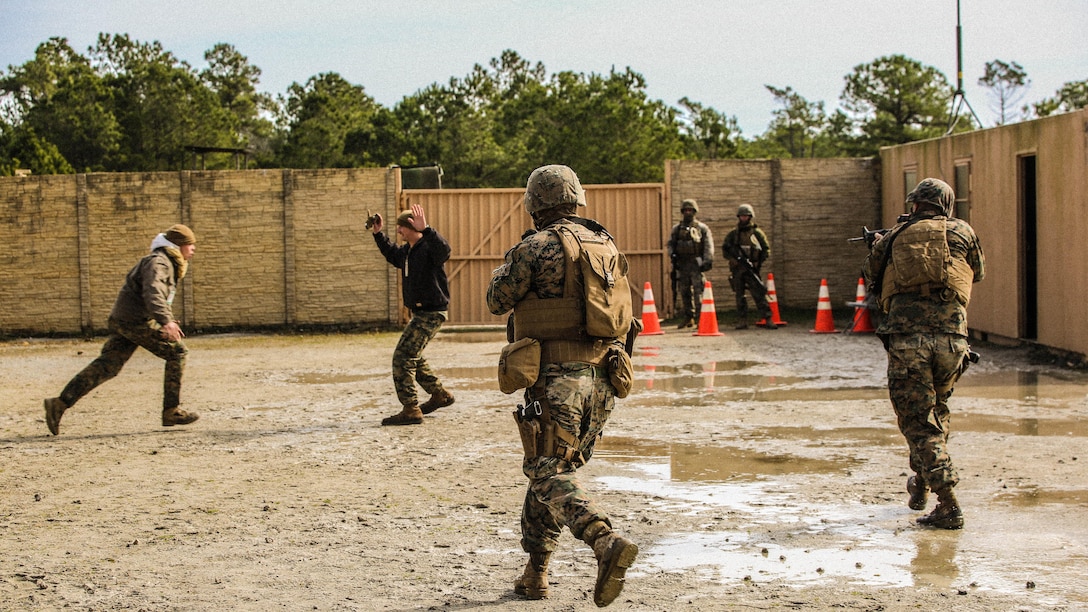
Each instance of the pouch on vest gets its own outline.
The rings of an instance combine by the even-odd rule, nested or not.
[[[633,309],[630,288],[627,278],[629,264],[623,253],[619,252],[611,238],[606,235],[596,235],[591,238],[582,237],[568,230],[558,232],[569,259],[579,262],[582,273],[583,295],[585,302],[586,334],[592,337],[603,338],[622,338],[626,336],[633,316]]]
[[[701,254],[702,250],[701,239],[702,241],[702,234],[698,227],[694,226],[685,227],[677,227],[677,238],[675,242],[675,254],[691,257],[692,255]]]
[[[943,220],[928,220],[918,222],[902,231],[892,249],[890,266],[894,274],[895,283],[899,288],[906,289],[926,285],[946,285],[948,277],[947,264],[951,259]]]
[[[498,380],[500,389],[503,393],[510,394],[520,389],[531,387],[538,380],[541,358],[541,346],[539,341],[533,338],[522,338],[521,340],[508,344],[502,349],[498,366]]]
[[[947,288],[959,303],[965,307],[969,303],[973,278],[973,272],[966,260],[952,257],[947,237],[947,220],[943,218],[924,219],[901,230],[890,250],[889,262],[885,270],[880,295],[881,306],[886,312],[892,296],[902,293],[921,293],[926,296],[932,291],[941,291]]]
[[[630,357],[625,350],[618,349],[610,349],[608,357],[607,364],[610,381],[615,390],[615,396],[622,399],[628,396],[633,384],[633,365]]]

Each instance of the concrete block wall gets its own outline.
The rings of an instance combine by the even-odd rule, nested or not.
[[[81,317],[80,250],[80,229],[77,218],[76,181],[74,176],[0,177],[0,331],[15,330],[32,330],[38,333],[48,333],[79,330]]]
[[[129,268],[146,253],[153,237],[177,221],[191,225],[198,237],[197,251],[173,308],[186,329],[386,323],[402,321],[397,273],[379,254],[365,225],[366,214],[379,211],[388,222],[397,215],[397,169],[360,169],[208,171],[15,177],[0,177],[0,334],[90,333],[104,330],[113,302]],[[751,204],[773,247],[766,271],[774,273],[778,298],[782,306],[815,309],[821,277],[827,279],[835,308],[853,299],[865,248],[845,240],[879,223],[880,179],[877,159],[668,161],[665,191],[673,224],[679,217],[680,201],[690,197],[699,201],[700,217],[713,230],[718,263],[710,273],[717,310],[734,309],[721,243],[732,226],[738,204]],[[668,313],[669,292],[657,288],[659,309]]]
[[[854,299],[860,267],[867,252],[864,247],[846,242],[848,237],[860,235],[862,226],[874,227],[879,223],[880,201],[879,159],[835,159],[668,161],[666,171],[667,188],[674,222],[680,219],[679,207],[684,199],[695,198],[699,205],[698,218],[709,225],[714,236],[716,265],[707,275],[714,288],[715,308],[719,311],[736,309],[728,283],[729,271],[721,246],[727,233],[736,226],[736,213],[738,205],[749,204],[755,209],[757,223],[766,233],[771,244],[771,255],[762,272],[774,273],[777,298],[782,306],[815,309],[821,279],[827,279],[833,305],[837,308]]]
[[[176,222],[189,224],[198,236],[197,252],[173,306],[175,316],[190,328],[252,327],[283,325],[381,323],[397,320],[395,273],[378,254],[369,231],[364,228],[366,211],[381,212],[388,219],[395,214],[394,169],[355,169],[306,171],[281,170],[99,174],[0,178],[0,334],[87,333],[104,330],[110,310],[127,272],[147,251],[154,236]]]
[[[780,238],[779,258],[774,269],[780,302],[793,307],[816,309],[821,279],[826,279],[834,308],[844,307],[844,303],[855,299],[861,268],[868,251],[864,244],[848,243],[847,238],[861,235],[863,226],[878,227],[880,216],[880,180],[878,159],[857,159],[781,160],[775,195],[776,225]]]
[[[375,169],[292,171],[286,179],[290,185],[292,216],[290,227],[294,237],[288,242],[293,245],[294,276],[291,300],[296,306],[289,322],[293,324],[343,324],[399,320],[397,306],[399,298],[395,269],[387,263],[375,246],[371,232],[364,227],[368,212],[381,213],[385,222],[385,233],[395,240],[394,222],[397,213],[393,170]]]

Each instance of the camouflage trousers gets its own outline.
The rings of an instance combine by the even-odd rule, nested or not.
[[[556,550],[563,526],[568,527],[574,537],[581,539],[584,529],[596,520],[611,525],[609,517],[593,501],[577,480],[577,466],[556,457],[525,458],[523,471],[529,480],[521,517],[522,547],[525,552],[551,552]],[[552,420],[579,439],[579,450],[587,463],[615,404],[615,390],[606,375],[599,375],[597,370],[578,363],[547,364],[541,375],[546,377],[545,392],[549,402]]]
[[[769,319],[772,315],[767,299],[765,286],[759,283],[754,276],[742,270],[735,270],[730,278],[730,285],[734,292],[737,315],[739,320],[746,320],[748,313],[748,303],[745,293],[749,292],[761,317]]]
[[[965,360],[969,348],[966,337],[953,334],[894,334],[888,338],[888,379],[889,393],[897,418],[898,425],[908,444],[910,468],[934,491],[958,484],[959,477],[947,450],[950,421],[950,411],[947,402],[953,391],[953,386],[963,372]]]
[[[690,264],[677,266],[675,270],[676,276],[676,286],[681,318],[697,320],[700,316],[705,282],[705,277],[693,260]]]
[[[98,357],[75,376],[66,386],[59,397],[69,407],[73,406],[77,401],[99,385],[117,375],[139,346],[165,361],[163,404],[164,410],[176,407],[180,404],[181,381],[188,350],[181,341],[171,342],[164,339],[161,334],[161,326],[153,319],[143,323],[122,322],[110,318],[108,325],[110,333]]]
[[[396,394],[402,406],[412,406],[418,403],[415,383],[419,383],[426,393],[432,394],[442,387],[439,381],[422,354],[427,345],[435,336],[447,318],[446,311],[414,313],[403,332],[394,351],[392,361],[392,375]]]

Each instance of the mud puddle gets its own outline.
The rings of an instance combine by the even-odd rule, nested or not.
[[[830,490],[872,461],[873,452],[900,454],[903,441],[888,411],[885,422],[866,426],[810,422],[752,425],[719,434],[711,445],[606,435],[593,460],[622,468],[623,475],[600,478],[606,488],[645,494],[662,514],[693,519],[700,527],[679,529],[644,548],[637,572],[694,572],[706,580],[721,582],[772,582],[803,586],[842,582],[879,587],[931,587],[964,593],[978,590],[1020,594],[1030,587],[1040,603],[1088,603],[1088,582],[1082,571],[1088,550],[1088,490],[1043,488],[1015,482],[969,499],[968,528],[953,533],[919,528],[912,523],[920,513],[910,511],[899,498],[875,502],[812,499],[811,489]],[[671,411],[698,407],[727,410],[737,402],[757,402],[760,411],[773,411],[780,402],[822,402],[841,404],[845,414],[857,403],[888,402],[882,374],[835,378],[788,373],[773,363],[754,360],[722,360],[697,363],[651,363],[652,355],[636,358],[636,390],[622,405],[659,408],[663,422]],[[1084,404],[1088,388],[1085,376],[1025,372],[970,372],[956,388],[955,432],[1018,437],[1088,437],[1088,422],[1067,412]],[[457,395],[494,392],[494,366],[444,366],[443,377]],[[351,385],[363,380],[389,377],[382,367],[369,371],[296,371],[280,382],[302,385]],[[983,412],[988,404],[1033,407],[1032,417]],[[276,404],[250,410],[276,410]]]
[[[639,475],[602,477],[598,480],[608,488],[651,495],[656,509],[671,514],[700,516],[705,523],[699,531],[677,532],[646,548],[640,571],[698,571],[705,579],[723,582],[779,582],[792,585],[831,583],[838,580],[873,586],[936,587],[964,592],[979,589],[1010,593],[1042,587],[1053,593],[1052,602],[1073,601],[1088,603],[1088,580],[1081,570],[1088,555],[1088,532],[1082,520],[1088,506],[1088,491],[1025,491],[1000,493],[989,500],[973,501],[968,512],[969,526],[961,531],[940,531],[915,527],[912,521],[920,514],[911,511],[899,500],[880,505],[853,503],[816,504],[804,501],[803,488],[834,486],[818,462],[800,460],[792,469],[769,468],[758,454],[733,465],[751,469],[749,474],[687,468],[675,456],[629,458],[603,448],[594,460],[621,462]],[[851,461],[845,460],[833,467],[844,469]],[[1008,527],[1016,532],[1010,542]]]
[[[646,549],[640,572],[696,571],[707,580],[769,582],[799,585],[844,581],[858,585],[943,588],[963,594],[976,590],[1018,594],[1031,589],[1041,603],[1088,603],[1088,580],[1082,572],[1088,552],[1088,489],[1060,490],[1028,486],[981,493],[965,503],[969,526],[960,532],[923,529],[913,524],[919,513],[910,511],[898,497],[885,503],[811,500],[811,490],[834,488],[844,476],[868,463],[875,449],[903,445],[901,436],[890,419],[887,427],[787,425],[737,428],[735,434],[716,437],[712,445],[605,436],[593,458],[623,468],[625,475],[599,478],[608,489],[648,494],[661,512],[702,520],[700,529],[673,533]],[[789,399],[838,402],[888,398],[884,388],[820,388],[812,378],[758,374],[767,365],[754,362],[717,362],[711,367],[705,364],[660,366],[639,372],[645,388],[627,401],[661,408],[661,420],[669,420],[669,411],[735,400],[771,402]],[[1033,373],[975,375],[969,383],[957,387],[956,399],[1009,400],[1014,405],[1036,406],[1041,417],[1019,418],[976,412],[956,412],[954,430],[988,435],[1088,437],[1088,423],[1065,412],[1084,406],[1088,383],[1082,375],[1050,376]],[[823,448],[820,458],[777,452],[785,440],[788,448]]]

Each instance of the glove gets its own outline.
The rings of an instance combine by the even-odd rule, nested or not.
[[[700,266],[700,271],[702,272],[706,272],[712,269],[713,265],[713,263],[708,261],[707,262],[703,262]]]

